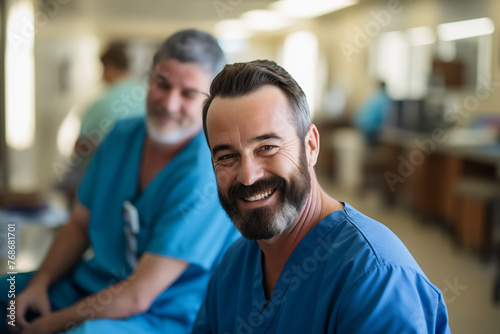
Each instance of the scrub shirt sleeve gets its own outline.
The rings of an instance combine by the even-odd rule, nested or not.
[[[86,133],[99,129],[99,121],[105,117],[103,114],[107,112],[105,104],[102,98],[100,98],[90,105],[87,110],[83,116],[81,123],[80,134],[81,138],[85,132]]]
[[[218,261],[223,252],[237,236],[235,228],[226,216],[219,203],[213,173],[201,173],[192,171],[182,177],[171,190],[160,216],[155,222],[152,230],[150,239],[145,250],[152,253],[177,258],[208,270]]]
[[[91,162],[78,188],[78,201],[82,204],[88,209],[91,209],[91,197],[98,185],[99,181],[100,162],[102,154],[103,149],[102,145],[98,149]]]
[[[93,157],[91,162],[78,188],[78,199],[80,203],[84,205],[87,209],[91,209],[91,205],[93,196],[96,196],[98,190],[102,190],[100,186],[102,178],[103,179],[109,178],[109,174],[114,172],[106,167],[105,159],[110,157],[115,150],[116,152],[116,145],[119,145],[119,133],[115,127],[102,141]]]
[[[351,334],[358,333],[396,333],[400,334],[419,333],[434,333],[439,334],[450,333],[447,312],[443,297],[439,290],[434,286],[423,276],[412,268],[393,266],[382,266],[371,270],[353,284],[342,299],[340,308],[331,321],[335,323],[331,328],[336,328],[336,333],[347,333]]]

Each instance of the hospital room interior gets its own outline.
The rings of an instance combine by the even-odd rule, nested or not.
[[[385,225],[401,239],[427,276],[441,291],[447,304],[451,333],[500,333],[500,0],[224,0],[147,0],[2,0],[1,5],[0,102],[0,268],[2,274],[12,270],[8,265],[9,228],[15,225],[16,272],[33,271],[40,265],[55,233],[68,219],[78,181],[69,179],[86,164],[87,148],[74,149],[86,110],[110,85],[103,78],[102,55],[112,46],[121,50],[127,56],[129,76],[146,83],[153,54],[166,37],[181,29],[194,28],[210,32],[216,37],[229,63],[266,59],[276,61],[294,77],[307,96],[312,121],[320,131],[320,151],[315,171],[321,185],[331,197],[347,203]],[[101,123],[102,127],[93,132],[96,141],[105,137],[111,125]],[[130,100],[116,100],[118,106],[130,105]]]

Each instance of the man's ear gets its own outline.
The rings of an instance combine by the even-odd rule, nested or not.
[[[306,153],[308,161],[308,165],[312,167],[316,164],[319,152],[319,133],[317,128],[314,124],[310,124],[309,127],[308,131],[305,138],[305,145]]]

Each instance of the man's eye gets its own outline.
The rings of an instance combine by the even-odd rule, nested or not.
[[[164,78],[160,76],[152,76],[153,80],[153,85],[158,88],[163,90],[167,90],[171,88],[171,86],[169,82]]]
[[[153,84],[158,88],[163,90],[167,90],[170,89],[171,86],[170,85],[167,81],[160,79],[156,78]]]
[[[265,154],[269,153],[269,154],[273,153],[275,148],[276,148],[276,146],[270,145],[265,145],[260,147],[259,151]]]
[[[233,158],[236,156],[233,154],[228,154],[220,156],[217,160],[220,161],[225,161]]]
[[[192,100],[196,98],[199,94],[199,92],[191,91],[185,91],[184,93],[183,91],[183,96],[187,99]]]
[[[168,82],[164,81],[157,81],[157,84],[158,88],[165,90],[167,90],[171,88],[171,86]]]
[[[264,145],[260,147],[259,146],[258,153],[262,156],[270,156],[275,155],[277,146],[271,145]]]

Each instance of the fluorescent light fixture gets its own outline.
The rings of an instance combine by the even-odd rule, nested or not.
[[[249,44],[247,39],[233,39],[235,38],[223,39],[219,38],[218,41],[220,45],[220,46],[226,54],[246,52],[244,51],[248,49]]]
[[[410,41],[411,45],[416,46],[430,45],[434,43],[436,40],[434,32],[430,27],[422,26],[423,27],[419,27],[408,29],[407,31]]]
[[[243,20],[247,29],[253,31],[272,31],[282,29],[292,24],[294,19],[311,18],[323,15],[356,4],[358,0],[283,0],[274,2],[269,5],[270,10],[255,10],[249,11],[241,15],[241,20]]]
[[[34,95],[34,29],[30,31],[28,27],[34,27],[34,17],[33,8],[31,2],[25,1],[19,1],[14,4],[8,15],[7,28],[7,40],[5,58],[6,64],[5,68],[6,76],[6,137],[8,146],[14,149],[21,150],[27,149],[32,146],[34,140],[35,124]]]
[[[230,20],[225,20],[218,22],[215,26],[215,32],[219,39],[246,39],[252,36],[253,34],[249,29],[246,22],[242,20],[236,19]]]
[[[224,20],[217,23],[215,27],[215,32],[219,43],[221,47],[225,53],[236,53],[243,52],[248,46],[248,40],[253,34],[247,27],[245,21],[236,19],[231,20]]]
[[[411,52],[408,46],[408,39],[406,34],[401,31],[391,31],[393,32],[382,33],[378,39],[376,63],[377,76],[386,82],[389,95],[394,99],[403,99],[409,97],[410,68],[408,61]]]
[[[269,7],[280,12],[289,17],[296,18],[311,18],[327,14],[353,5],[357,3],[357,0],[283,0],[272,3]]]
[[[456,40],[485,35],[492,34],[495,29],[494,22],[489,18],[479,18],[475,19],[453,22],[438,25],[438,35],[441,40],[446,41]]]
[[[269,10],[253,10],[244,13],[241,17],[245,24],[248,29],[254,31],[270,31],[279,30],[284,28],[291,24],[291,20],[285,17],[277,11]]]
[[[297,31],[287,36],[283,46],[283,65],[299,84],[306,94],[310,110],[312,116],[315,110],[315,102],[317,82],[318,46],[318,41],[316,36],[310,31]]]

